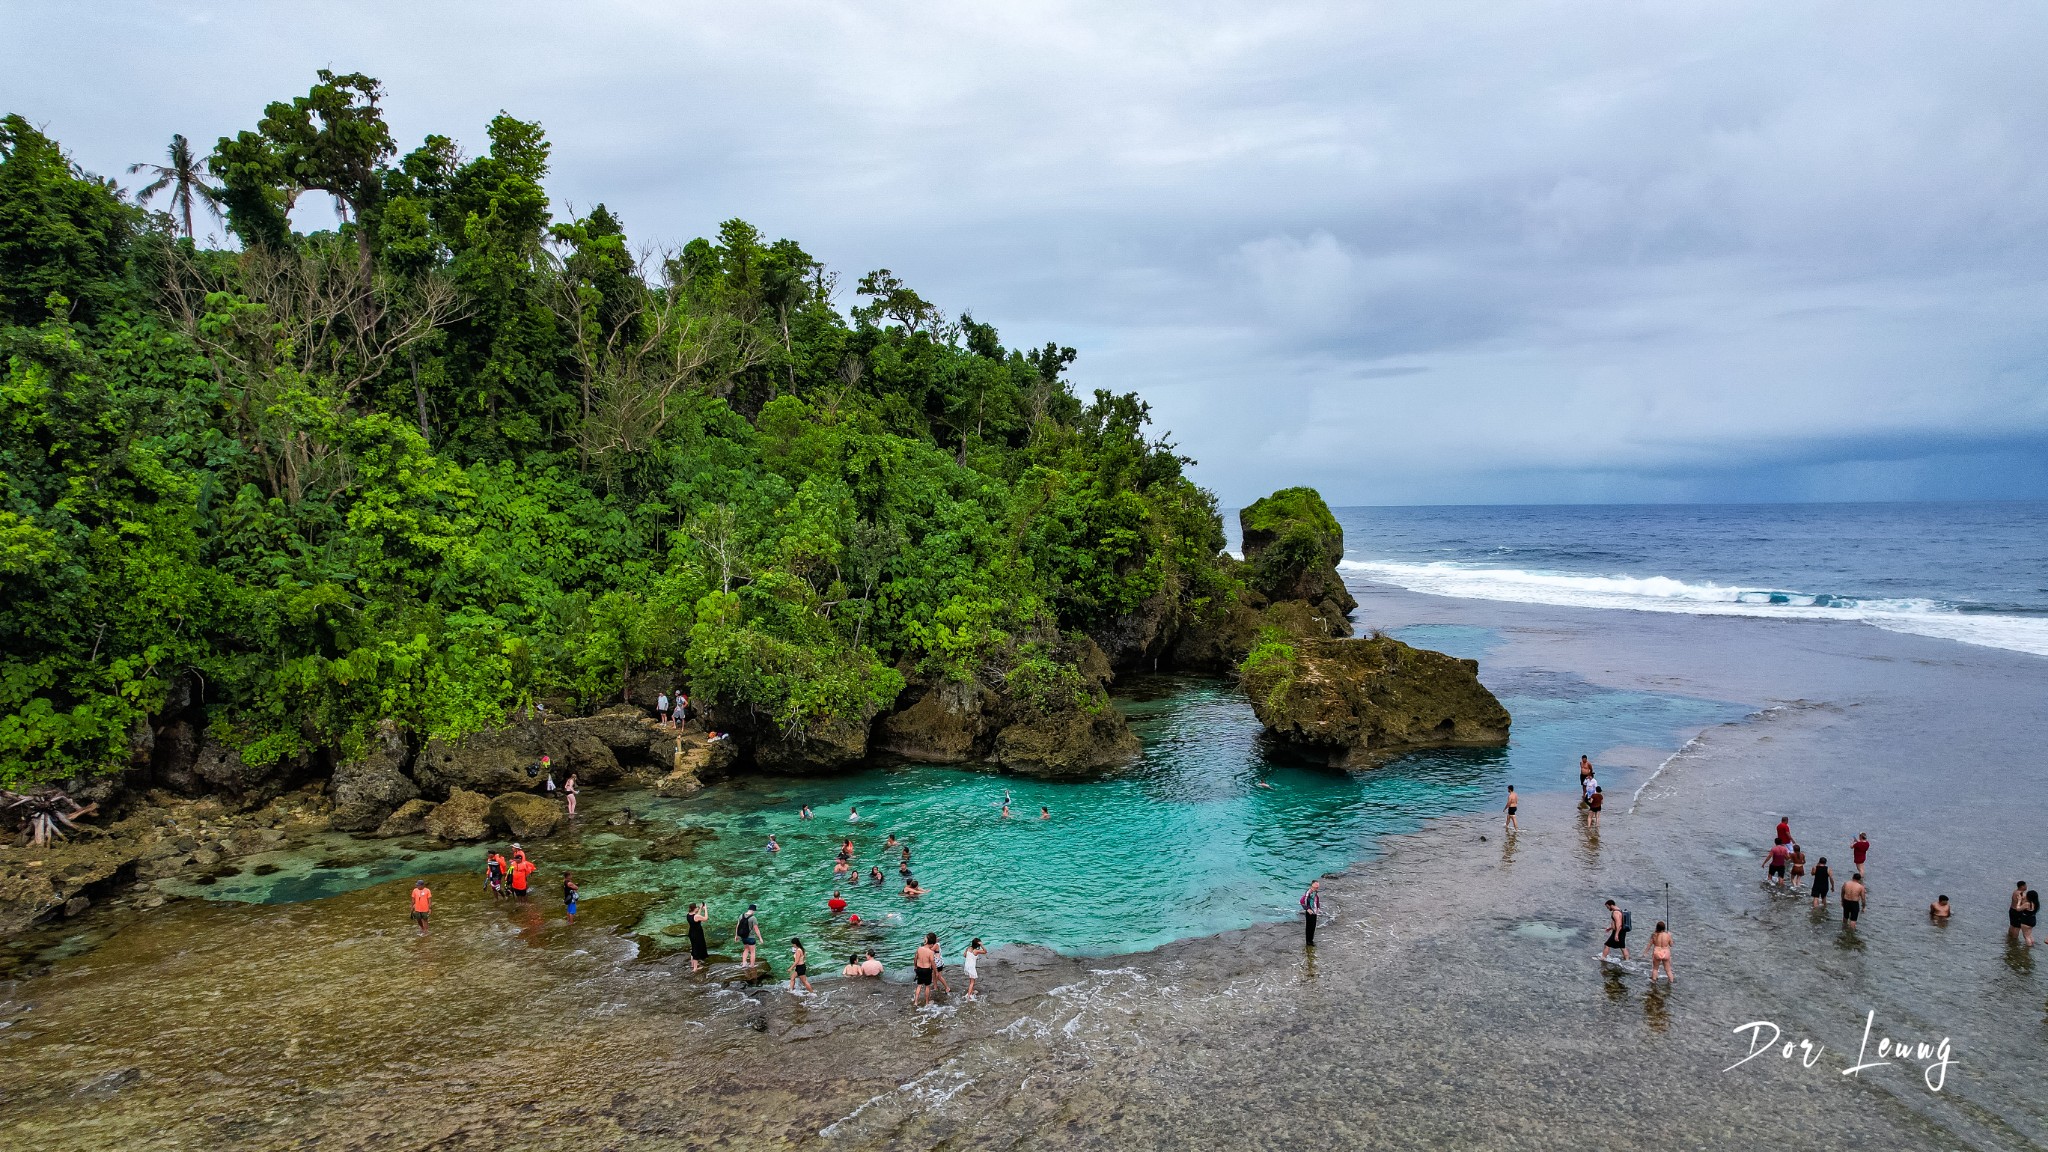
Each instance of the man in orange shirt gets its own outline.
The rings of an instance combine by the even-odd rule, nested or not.
[[[412,900],[412,919],[418,926],[422,935],[426,933],[430,912],[431,892],[425,879],[417,880],[411,894]]]
[[[523,851],[515,851],[511,872],[512,890],[516,899],[525,900],[529,895],[529,878],[531,873],[536,870],[536,866],[524,855]]]

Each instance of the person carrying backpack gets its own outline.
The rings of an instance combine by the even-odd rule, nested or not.
[[[1604,903],[1609,915],[1609,933],[1603,945],[1601,960],[1608,961],[1610,949],[1620,948],[1624,962],[1631,958],[1626,944],[1626,937],[1632,926],[1630,913],[1619,908],[1615,900],[1609,899]]]

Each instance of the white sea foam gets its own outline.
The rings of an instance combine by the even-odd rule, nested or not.
[[[1677,580],[1671,577],[1595,576],[1470,567],[1449,563],[1420,564],[1345,560],[1340,567],[1366,579],[1434,595],[1564,606],[1788,619],[1826,619],[1865,623],[1889,630],[2048,657],[2048,617],[1962,612],[1939,601],[1924,599],[1856,600],[1809,593]]]

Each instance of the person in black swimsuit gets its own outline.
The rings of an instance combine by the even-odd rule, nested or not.
[[[704,931],[704,923],[708,916],[708,910],[705,904],[697,903],[691,906],[687,919],[692,972],[700,971],[708,961],[708,946]]]
[[[1827,858],[1820,857],[1813,869],[1811,890],[1813,907],[1818,908],[1825,907],[1833,887],[1833,881]]]

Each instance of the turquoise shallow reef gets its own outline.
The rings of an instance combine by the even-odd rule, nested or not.
[[[1359,776],[1269,756],[1248,706],[1226,680],[1157,675],[1127,680],[1117,704],[1129,713],[1146,749],[1143,763],[1103,781],[1054,783],[927,765],[882,766],[822,779],[759,778],[719,785],[686,800],[593,795],[576,836],[535,845],[540,901],[559,906],[560,869],[575,868],[586,896],[637,893],[652,897],[639,930],[672,943],[690,901],[710,901],[712,947],[723,951],[740,910],[755,902],[774,956],[800,935],[824,958],[872,947],[893,963],[905,960],[924,931],[938,931],[954,952],[975,936],[989,946],[1026,941],[1080,956],[1123,953],[1290,916],[1307,880],[1372,856],[1380,837],[1414,830],[1434,816],[1498,806],[1509,780],[1525,791],[1572,787],[1577,755],[1613,747],[1676,748],[1690,731],[1742,715],[1738,706],[1677,696],[1603,690],[1575,681],[1496,684],[1516,720],[1510,747],[1418,753]],[[314,899],[397,877],[471,869],[482,857],[479,849],[431,850],[395,842],[255,859],[203,890],[208,898],[276,902]],[[1482,656],[1492,638],[1482,629],[1417,628],[1402,637],[1461,655]],[[903,898],[900,849],[883,849],[888,835],[911,848],[911,871],[928,895]],[[832,869],[838,845],[851,836],[861,881],[840,880]],[[841,890],[860,925],[830,917],[825,904]],[[611,823],[630,808],[632,823]]]

